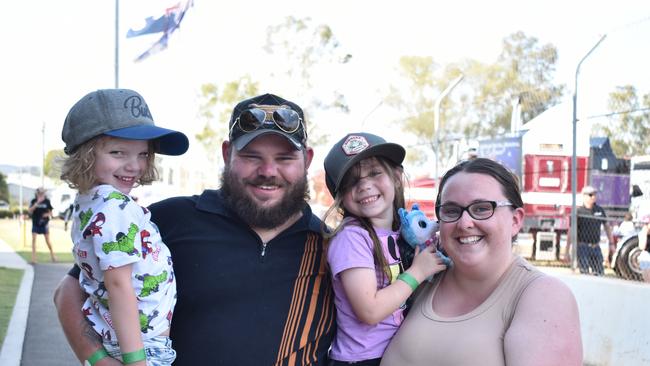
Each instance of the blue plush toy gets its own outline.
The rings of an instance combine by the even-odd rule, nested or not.
[[[398,212],[401,224],[400,229],[401,235],[412,248],[418,247],[422,250],[434,243],[435,234],[439,229],[439,225],[436,221],[428,219],[422,210],[420,210],[418,203],[414,203],[409,213],[406,209],[400,208]],[[450,264],[451,260],[439,251],[435,252],[441,257],[446,265]]]

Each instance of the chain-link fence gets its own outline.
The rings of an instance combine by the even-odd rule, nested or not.
[[[617,277],[629,280],[643,281],[644,251],[648,250],[646,225],[650,220],[650,155],[636,155],[631,157],[624,151],[614,151],[619,136],[596,128],[591,129],[588,149],[580,150],[576,160],[577,192],[573,201],[570,180],[572,160],[565,156],[548,156],[522,153],[524,157],[524,168],[521,173],[527,223],[524,231],[515,247],[516,251],[541,266],[564,267],[573,269],[582,274]],[[571,201],[576,202],[577,221],[575,243],[571,239]],[[645,111],[643,116],[650,127],[650,115]],[[612,120],[612,124],[623,124],[626,120]],[[523,151],[527,148],[524,141],[521,145]]]
[[[650,254],[648,250],[649,245],[644,245],[643,238],[649,243],[647,230],[644,230],[645,223],[629,220],[619,221],[618,219],[605,217],[595,214],[589,214],[588,209],[582,207],[578,216],[578,242],[577,246],[572,245],[567,231],[542,231],[523,233],[519,235],[513,250],[538,266],[574,269],[580,274],[613,277],[635,281],[643,281],[643,268],[649,266],[648,259],[642,260]],[[605,226],[609,226],[609,235]],[[645,248],[641,250],[639,242]],[[645,250],[649,254],[642,254]]]

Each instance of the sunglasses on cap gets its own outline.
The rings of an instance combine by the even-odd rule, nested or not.
[[[279,106],[258,105],[252,104],[250,108],[243,110],[231,127],[229,135],[232,138],[236,127],[244,133],[252,132],[261,128],[271,128],[276,127],[280,130],[288,134],[292,134],[298,131],[303,123],[299,114],[288,106],[283,105]],[[304,135],[301,139],[304,140]]]

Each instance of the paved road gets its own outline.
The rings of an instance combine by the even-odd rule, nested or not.
[[[74,355],[68,344],[58,321],[55,308],[52,301],[54,289],[71,266],[70,264],[60,264],[40,263],[34,266],[34,277],[24,342],[23,347],[21,366],[62,366],[79,365],[79,362]]]

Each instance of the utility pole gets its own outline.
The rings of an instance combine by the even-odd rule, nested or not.
[[[364,118],[361,123],[361,127],[362,129],[367,119],[385,102],[382,99]]]
[[[41,182],[41,187],[44,187],[44,175],[45,155],[45,122],[43,122],[42,125],[42,157],[40,174]]]
[[[438,170],[438,166],[440,155],[439,148],[440,150],[440,132],[439,134],[440,126],[439,118],[440,112],[440,108],[442,100],[463,80],[464,76],[462,73],[461,75],[452,81],[438,97],[435,102],[434,109],[434,132],[435,136],[434,141],[434,148],[436,157],[435,162],[434,178],[436,179],[439,177]]]
[[[22,241],[23,247],[27,247],[26,240],[26,227],[25,218],[23,212],[24,208],[23,207],[23,199],[24,201],[23,192],[23,186],[24,188],[23,180],[23,176],[24,170],[22,164],[19,169],[20,178],[19,199],[19,217],[20,229],[22,236]]]
[[[576,68],[574,83],[573,103],[572,138],[573,142],[571,174],[572,188],[571,230],[570,237],[572,245],[571,252],[571,267],[575,270],[577,263],[577,248],[578,244],[577,239],[577,209],[576,205],[577,185],[577,104],[578,82],[578,77],[581,65],[585,60],[602,42],[606,37],[605,33],[599,40],[579,62]]]
[[[115,58],[114,62],[115,76],[114,74],[115,82],[115,88],[119,88],[119,0],[115,0]]]

